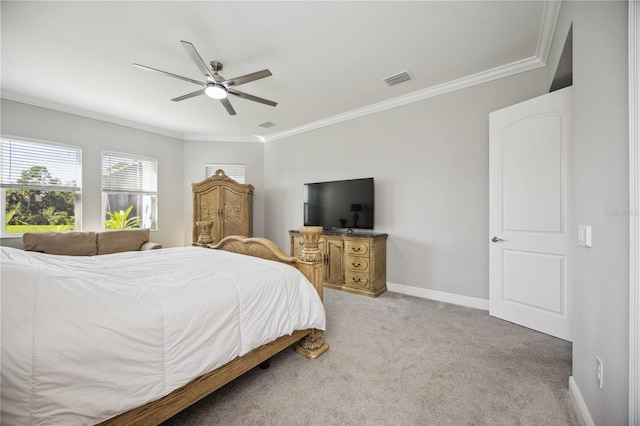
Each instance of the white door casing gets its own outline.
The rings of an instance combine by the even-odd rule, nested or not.
[[[490,315],[564,339],[571,341],[568,301],[570,275],[567,260],[570,239],[567,224],[569,150],[571,138],[571,86],[494,112],[490,114],[490,231],[489,241],[490,263]]]
[[[629,1],[629,117],[630,161],[630,308],[629,347],[629,425],[640,425],[640,6],[638,1]]]

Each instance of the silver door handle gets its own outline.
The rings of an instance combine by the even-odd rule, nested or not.
[[[505,240],[499,238],[495,236],[490,240],[495,243],[496,242],[501,242]]]

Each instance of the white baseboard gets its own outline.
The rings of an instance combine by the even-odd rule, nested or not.
[[[589,426],[595,426],[593,421],[588,410],[585,402],[575,380],[574,380],[573,376],[569,376],[569,393],[572,401],[580,419],[582,425]]]
[[[488,300],[465,296],[439,291],[420,288],[404,285],[391,283],[387,282],[387,287],[388,291],[394,292],[417,297],[428,299],[479,309],[489,311],[489,302]]]

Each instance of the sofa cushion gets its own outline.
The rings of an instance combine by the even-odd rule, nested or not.
[[[140,251],[152,250],[157,249],[161,249],[162,247],[162,245],[158,243],[147,241],[149,242],[144,243],[140,248]]]
[[[124,229],[122,230],[115,230],[99,232],[97,235],[97,253],[98,255],[127,251],[138,251],[145,242],[149,241],[149,229]]]
[[[89,256],[97,254],[97,240],[95,232],[40,232],[36,233],[23,233],[23,239],[24,249],[30,251],[35,251],[44,253],[60,255]]]

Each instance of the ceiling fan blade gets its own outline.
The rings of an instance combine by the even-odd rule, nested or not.
[[[227,99],[229,98],[223,98],[225,99],[220,99],[221,102],[227,111],[230,115],[236,115],[236,113],[229,100]]]
[[[273,74],[267,69],[241,76],[226,80],[220,83],[228,87],[236,86],[267,77]]]
[[[133,65],[144,70],[156,72],[161,74],[179,79],[196,84],[206,86],[207,83],[202,82],[178,75],[163,71],[146,66],[135,63]]]
[[[198,67],[205,75],[210,82],[216,82],[216,81],[213,75],[206,64],[201,57],[195,48],[192,43],[185,41],[180,40],[182,44],[194,62]]]
[[[276,102],[262,98],[232,89],[228,89],[228,93],[235,95],[244,99],[245,99],[265,104],[271,106],[275,107],[278,103]]]
[[[196,96],[201,95],[205,93],[205,89],[201,89],[199,90],[170,100],[177,102],[191,98]]]

